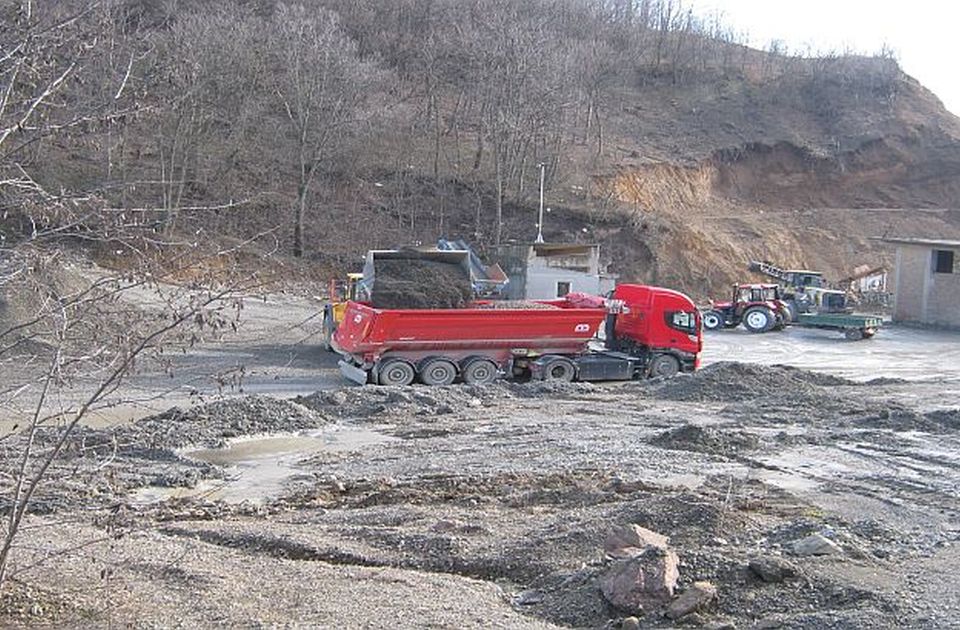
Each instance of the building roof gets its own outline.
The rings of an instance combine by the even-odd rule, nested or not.
[[[899,245],[910,245],[936,247],[942,247],[956,249],[960,248],[960,240],[950,240],[906,237],[881,237],[876,240]]]

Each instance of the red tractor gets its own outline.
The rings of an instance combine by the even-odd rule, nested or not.
[[[791,322],[791,315],[787,304],[782,298],[780,285],[775,284],[741,284],[733,286],[733,297],[731,302],[715,302],[711,300],[709,309],[702,313],[703,328],[707,330],[736,327],[742,323],[747,330],[754,333],[760,333],[772,330],[781,330]]]

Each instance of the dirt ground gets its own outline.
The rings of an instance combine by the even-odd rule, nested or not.
[[[307,340],[310,303],[295,309],[279,296],[264,303],[260,327],[232,345],[206,348],[183,361],[183,385],[200,393],[154,404],[165,411],[130,423],[117,416],[80,431],[38,498],[18,554],[12,586],[0,599],[0,625],[47,623],[60,626],[131,625],[138,627],[303,625],[327,627],[619,627],[627,613],[606,602],[598,584],[613,562],[602,551],[607,534],[631,522],[666,535],[680,559],[678,592],[703,579],[716,585],[719,597],[700,611],[671,622],[656,608],[639,617],[640,627],[829,628],[958,628],[960,593],[952,578],[960,556],[960,335],[889,327],[872,340],[853,343],[827,333],[797,329],[759,336],[729,330],[707,336],[705,368],[695,375],[648,383],[383,388],[346,386],[335,372],[333,358]],[[765,583],[747,565],[757,559],[788,560],[798,573],[782,582]],[[244,391],[218,386],[200,375],[230,365],[245,365]],[[815,532],[837,544],[830,556],[799,555],[793,544]],[[153,377],[142,373],[137,388],[155,393]]]

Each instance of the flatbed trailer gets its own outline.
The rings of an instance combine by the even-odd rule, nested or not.
[[[872,338],[882,326],[884,320],[879,316],[850,314],[842,313],[810,313],[808,314],[799,314],[794,322],[795,326],[842,331],[847,339],[854,340]]]
[[[360,384],[405,385],[418,381],[428,385],[445,385],[458,381],[481,385],[500,377],[571,381],[624,380],[654,376],[670,376],[681,371],[693,371],[698,365],[703,342],[699,314],[689,297],[668,289],[638,285],[619,285],[610,300],[576,293],[561,299],[538,301],[542,308],[522,309],[492,308],[481,302],[464,309],[376,309],[365,303],[349,302],[345,316],[333,339],[333,348],[341,354],[340,369],[344,376]],[[607,335],[602,350],[590,346],[602,326]]]

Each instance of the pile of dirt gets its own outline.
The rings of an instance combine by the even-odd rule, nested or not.
[[[728,456],[755,449],[760,445],[757,436],[744,432],[727,428],[707,427],[688,424],[672,430],[666,431],[655,437],[651,443],[657,446],[674,450],[681,450]]]
[[[921,413],[911,409],[896,405],[891,405],[887,408],[879,409],[872,413],[854,419],[851,424],[857,428],[884,429],[900,432],[905,431],[920,431],[937,434],[950,433],[960,431],[960,409],[947,409]]]
[[[660,399],[691,402],[740,402],[769,396],[773,394],[787,394],[798,400],[821,393],[822,388],[857,385],[852,381],[838,377],[785,366],[768,366],[730,362],[719,362],[690,375],[680,375],[656,386],[652,392],[653,396]]]
[[[455,385],[444,387],[349,387],[336,390],[320,391],[310,395],[293,399],[296,404],[321,413],[325,416],[358,420],[368,418],[379,420],[387,417],[396,418],[431,415],[442,415],[469,408],[481,408],[502,399],[513,397],[510,385],[505,383],[496,383],[486,386]]]
[[[473,299],[473,291],[469,277],[460,265],[438,261],[411,258],[400,260],[381,260],[376,263],[371,301],[374,308],[389,309],[439,309],[462,308]]]
[[[227,439],[248,435],[292,432],[319,427],[331,422],[328,418],[296,402],[264,396],[247,396],[245,397],[218,401],[185,409],[174,407],[159,414],[142,419],[130,425],[116,428],[117,438],[122,443],[137,444],[140,448],[175,449],[191,446],[196,447],[216,448],[225,445]]]

